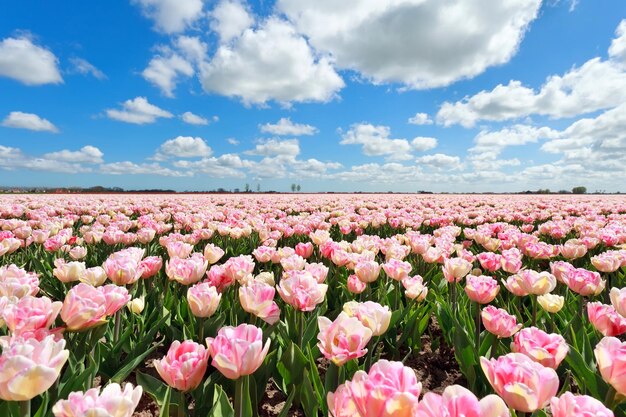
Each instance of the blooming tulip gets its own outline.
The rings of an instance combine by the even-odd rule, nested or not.
[[[204,251],[204,256],[210,265],[212,265],[216,263],[222,258],[225,253],[223,249],[213,244],[206,244]]]
[[[67,294],[63,303],[60,315],[69,330],[83,330],[100,325],[106,322],[106,314],[107,300],[103,292],[96,288],[84,283],[80,283],[72,288]]]
[[[563,308],[565,300],[563,296],[548,293],[548,294],[541,295],[537,297],[537,301],[544,311],[551,313],[555,313],[559,311]]]
[[[443,271],[444,275],[448,282],[458,282],[470,272],[472,268],[472,264],[466,260],[462,258],[451,258],[444,261]]]
[[[380,273],[381,266],[376,261],[372,260],[366,260],[360,261],[355,265],[354,271],[358,279],[366,283],[370,283],[376,281]]]
[[[49,329],[53,324],[62,307],[62,302],[57,301],[53,302],[47,297],[42,297],[38,298],[30,296],[25,296],[15,303],[10,303],[3,308],[0,312],[0,316],[4,321],[13,336],[18,336],[28,332],[33,332],[42,329]]]
[[[280,318],[280,309],[274,300],[275,292],[275,288],[269,285],[259,281],[254,281],[249,285],[243,286],[239,288],[239,297],[240,303],[245,312],[250,313],[271,325],[275,324]]]
[[[237,327],[226,326],[221,328],[215,338],[207,338],[206,341],[212,359],[212,365],[216,368],[226,377],[234,380],[242,376],[252,375],[261,365],[269,351],[270,343],[269,338],[264,345],[262,340],[263,334],[262,330],[254,325],[242,324]]]
[[[481,312],[482,323],[486,330],[500,338],[510,337],[516,333],[522,328],[523,324],[517,324],[516,316],[508,314],[506,310],[494,307],[495,306],[488,306],[483,308]]]
[[[399,260],[394,258],[382,265],[382,267],[389,278],[394,279],[392,280],[400,281],[408,276],[412,269],[412,265],[408,262]]]
[[[471,300],[480,304],[488,304],[496,297],[500,289],[497,281],[491,277],[480,275],[482,276],[467,275],[466,281],[465,292]]]
[[[524,354],[518,353],[510,353],[495,359],[480,358],[481,366],[488,380],[495,391],[506,403],[509,407],[522,412],[533,412],[546,406],[552,397],[556,395],[559,385],[558,375],[554,369],[546,367],[534,361]]]
[[[185,392],[195,389],[201,382],[207,368],[209,352],[203,345],[187,340],[182,342],[174,341],[171,345],[166,355],[160,360],[153,362],[156,370],[164,381],[170,386],[178,390]]]
[[[52,409],[52,411],[55,417],[89,417],[93,416],[102,417],[131,417],[141,398],[143,390],[141,386],[133,388],[132,384],[128,383],[122,388],[118,383],[111,383],[101,390],[97,388],[90,389],[85,392],[74,392],[70,393],[67,400],[59,400]]]
[[[36,274],[28,272],[23,269],[18,267],[14,264],[0,267],[0,297],[14,297],[21,298],[27,295],[36,295],[39,290],[39,280]]]
[[[604,337],[596,346],[594,350],[597,366],[603,379],[615,389],[619,394],[626,395],[626,344],[614,337]]]
[[[348,316],[357,318],[361,323],[372,331],[372,336],[380,336],[386,332],[390,323],[392,313],[388,306],[383,306],[377,302],[368,301],[361,303],[354,301],[349,301],[343,305],[343,310]]]
[[[323,302],[328,286],[328,285],[318,283],[308,271],[289,271],[277,286],[277,290],[281,298],[297,310],[302,311],[311,311],[319,304]]]
[[[479,401],[477,397],[469,390],[459,385],[453,385],[445,388],[441,395],[431,392],[425,394],[423,398],[418,404],[415,413],[412,417],[510,417],[509,409],[501,398],[495,395],[489,395]]]
[[[612,306],[603,304],[599,302],[591,302],[587,304],[587,311],[589,320],[596,329],[604,336],[617,336],[626,333],[626,318],[617,313],[617,312]]]
[[[614,417],[613,413],[610,409],[606,408],[602,402],[592,397],[585,395],[575,395],[570,392],[566,392],[560,397],[552,397],[550,404],[550,408],[552,417]]]
[[[504,286],[512,293],[517,296],[523,296],[531,294],[536,295],[542,295],[551,292],[556,286],[557,281],[555,276],[545,271],[540,273],[533,270],[521,270],[516,274],[511,276],[504,282]]]
[[[355,317],[351,317],[344,312],[341,312],[334,322],[323,316],[318,317],[318,324],[320,331],[317,337],[319,341],[318,346],[322,354],[336,365],[340,366],[350,360],[364,356],[368,352],[365,347],[371,338],[372,334],[371,329],[363,325],[360,320]]]
[[[195,317],[206,318],[212,316],[218,308],[222,295],[218,293],[217,289],[208,282],[202,282],[204,283],[199,283],[192,286],[187,290],[187,299],[191,312]]]
[[[541,330],[535,327],[532,327],[523,329],[514,335],[514,339],[511,345],[511,351],[522,353],[539,363],[550,368],[556,369],[568,353],[569,347],[563,337],[558,334],[548,334]]]
[[[198,282],[206,272],[208,264],[203,255],[199,253],[195,253],[187,258],[173,258],[166,262],[166,273],[169,279],[173,281],[176,281],[184,285],[189,285]]]

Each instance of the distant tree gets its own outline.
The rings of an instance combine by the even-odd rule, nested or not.
[[[240,191],[240,189],[239,188],[235,188],[234,191],[235,193],[239,193]]]
[[[292,192],[295,192],[297,187],[295,183],[293,183],[292,182],[291,187]]]
[[[301,188],[300,184],[298,184],[296,188],[297,191],[300,192]]]
[[[260,183],[257,183],[256,191],[259,192],[261,191],[261,188]]]
[[[587,191],[586,187],[583,186],[573,187],[572,192],[574,194],[585,194]]]
[[[246,193],[250,192],[250,186],[247,182],[245,185],[245,191]]]

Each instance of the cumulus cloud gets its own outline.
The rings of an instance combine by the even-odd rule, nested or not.
[[[235,138],[231,137],[232,138],[227,138],[227,142],[232,145],[237,146],[235,145],[239,145],[240,142]]]
[[[137,98],[126,100],[122,105],[122,109],[107,109],[106,112],[107,116],[112,119],[128,123],[137,124],[147,124],[154,123],[159,118],[172,118],[173,114],[149,103],[145,97],[135,97]]]
[[[352,125],[350,129],[343,135],[340,144],[346,145],[355,144],[361,145],[363,153],[368,156],[384,156],[391,160],[407,160],[412,158],[411,151],[411,144],[405,139],[398,139],[390,138],[391,134],[389,127],[380,125],[378,126],[366,123]]]
[[[488,67],[508,62],[515,53],[529,24],[536,18],[542,0],[472,0],[460,2],[448,0],[390,0],[368,1],[364,0],[348,2],[334,1],[305,2],[300,0],[277,0],[277,8],[293,22],[300,33],[305,35],[316,50],[331,54],[338,67],[357,71],[365,77],[375,83],[398,82],[409,88],[430,88],[448,85],[460,79],[472,77],[483,72]]]
[[[194,125],[207,125],[209,124],[209,120],[201,116],[200,116],[188,111],[188,112],[183,113],[181,116],[182,120],[186,123]]]
[[[191,174],[175,170],[162,166],[157,163],[142,163],[138,164],[130,161],[118,162],[108,163],[100,165],[100,172],[104,174],[115,175],[151,175],[171,177],[181,177],[190,176]]]
[[[269,139],[258,142],[253,150],[246,151],[246,154],[253,155],[260,155],[270,157],[276,156],[289,157],[296,157],[300,152],[299,141],[296,139],[283,140]]]
[[[79,163],[97,164],[103,162],[103,154],[101,150],[96,147],[88,145],[77,151],[64,150],[48,153],[43,155],[43,158],[56,161]]]
[[[259,126],[261,132],[267,133],[275,135],[286,135],[293,136],[312,135],[318,132],[317,128],[311,125],[305,124],[300,124],[292,122],[289,118],[282,118],[275,124],[267,123]]]
[[[43,131],[55,133],[59,132],[58,128],[49,121],[35,114],[18,111],[12,111],[3,121],[1,126],[12,128],[18,128],[36,131]]]
[[[416,125],[430,125],[434,123],[427,113],[422,113],[418,112],[412,117],[408,119],[408,123]]]
[[[69,158],[60,157],[56,159],[56,152],[39,157],[26,154],[18,148],[8,147],[0,145],[0,169],[9,170],[17,170],[21,169],[26,170],[63,173],[70,174],[85,173],[94,171],[91,167],[85,167],[80,163],[84,161],[74,161]],[[69,151],[61,151],[58,153],[71,152]],[[89,153],[90,149],[85,152]],[[88,146],[85,148],[92,148]]]
[[[624,66],[624,51],[626,47],[626,20],[621,23],[616,32],[617,36],[613,41],[609,50],[609,60],[604,60],[598,57],[589,60],[579,67],[575,67],[562,75],[551,75],[539,90],[524,86],[520,80],[512,80],[507,84],[500,84],[489,91],[484,90],[474,95],[453,103],[445,102],[440,108],[437,114],[437,122],[446,126],[457,124],[467,127],[473,127],[479,120],[499,121],[514,119],[536,114],[557,118],[570,117],[616,106],[626,100],[626,66]]]
[[[6,38],[0,42],[0,76],[11,78],[21,82],[27,85],[58,84],[63,82],[58,66],[58,59],[52,52],[44,47],[36,45],[27,37],[19,37],[17,38]]]
[[[230,1],[226,0],[219,3],[210,14],[211,18],[210,26],[213,31],[217,33],[220,38],[221,42],[226,43],[240,36],[243,32],[254,24],[254,19],[243,4],[238,1]]]
[[[186,29],[199,19],[203,14],[203,0],[132,0],[133,3],[139,5],[144,15],[154,21],[156,30],[169,34],[180,32]]]
[[[166,141],[159,147],[153,159],[158,160],[163,160],[175,157],[182,158],[191,158],[211,156],[212,150],[202,138],[198,137],[179,136],[177,137]]]
[[[442,170],[457,170],[462,168],[461,162],[459,156],[453,156],[440,153],[435,154],[422,156],[416,159],[416,162],[420,165]]]
[[[107,78],[105,74],[100,70],[92,64],[83,58],[74,57],[70,58],[70,62],[73,66],[73,72],[84,75],[90,75],[94,77],[99,80],[103,80]]]
[[[416,137],[411,141],[411,145],[415,150],[420,151],[426,151],[434,148],[437,146],[438,142],[436,138],[428,137]]]
[[[167,56],[158,55],[152,58],[147,67],[142,73],[143,78],[159,88],[164,95],[168,97],[174,97],[174,90],[180,77],[189,77],[194,74],[194,70],[191,64],[177,54],[170,51],[166,51]]]
[[[260,24],[258,28],[248,28],[239,36],[226,43],[220,45],[210,60],[200,65],[200,79],[205,92],[239,98],[247,105],[256,104],[261,105],[273,100],[286,105],[292,102],[327,102],[336,97],[338,91],[344,87],[344,82],[334,70],[328,57],[317,57],[303,36],[299,35],[290,23],[275,17],[271,17]]]

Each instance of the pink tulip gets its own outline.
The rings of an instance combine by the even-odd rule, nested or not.
[[[417,406],[416,411],[413,417],[510,417],[509,409],[501,398],[495,395],[489,395],[479,401],[477,397],[469,390],[459,385],[453,385],[445,388],[441,395],[432,392],[426,393]]]
[[[85,258],[87,254],[87,250],[85,247],[79,246],[74,246],[69,252],[69,257],[76,261]]]
[[[276,253],[276,249],[272,247],[266,246],[259,246],[259,247],[255,249],[252,253],[257,261],[262,263],[266,263],[271,261],[275,253]]]
[[[221,328],[218,332],[216,338],[207,338],[206,342],[212,358],[212,365],[216,368],[226,377],[233,380],[237,379],[241,376],[251,375],[261,366],[269,350],[270,344],[269,338],[264,345],[262,340],[263,334],[261,329],[255,326],[246,324],[242,324],[237,327],[226,326]]]
[[[16,303],[10,303],[0,310],[0,316],[4,321],[13,336],[19,336],[29,332],[34,332],[41,329],[49,329],[54,323],[62,307],[62,302],[57,301],[53,302],[47,297],[38,298],[30,296],[25,296]]]
[[[581,240],[572,239],[564,243],[560,248],[561,255],[567,259],[576,259],[585,256],[587,252],[587,248]]]
[[[64,349],[66,342],[62,339],[56,341],[52,334],[40,341],[35,338],[13,340],[9,345],[3,348],[0,358],[0,399],[7,401],[27,401],[47,391],[57,379],[61,370],[69,356],[69,351]]]
[[[213,244],[206,244],[204,251],[204,256],[211,266],[212,265],[218,262],[222,258],[225,253],[223,249]]]
[[[605,252],[595,256],[590,259],[593,265],[598,271],[606,273],[610,273],[615,271],[620,268],[621,264],[621,259],[613,253]]]
[[[614,417],[614,413],[610,409],[606,408],[602,402],[592,397],[585,395],[575,395],[570,392],[566,392],[560,397],[552,397],[550,404],[550,408],[552,417]]]
[[[243,310],[260,318],[271,325],[275,324],[280,318],[280,309],[274,300],[275,292],[275,288],[269,285],[259,281],[254,281],[249,285],[243,286],[239,288],[239,299]]]
[[[617,336],[626,333],[626,318],[617,313],[617,312],[612,306],[603,304],[600,302],[591,302],[587,304],[587,312],[589,320],[596,329],[604,336]]]
[[[225,270],[223,265],[212,265],[207,273],[207,281],[213,286],[220,292],[224,291],[224,290],[235,282],[225,274]]]
[[[365,348],[372,336],[372,331],[361,323],[357,318],[348,316],[345,312],[341,312],[334,322],[323,316],[318,317],[318,324],[320,331],[317,337],[319,341],[318,346],[322,354],[336,365],[340,366],[350,360],[364,356],[368,352]]]
[[[604,337],[596,346],[594,350],[597,366],[603,379],[615,389],[619,394],[626,395],[626,344],[614,337]]]
[[[172,258],[166,262],[166,273],[169,279],[169,280],[176,281],[183,285],[188,285],[196,283],[202,278],[206,271],[209,264],[201,253],[195,253],[187,258]]]
[[[161,269],[163,265],[163,261],[161,257],[157,256],[150,256],[145,258],[139,263],[139,267],[141,270],[141,278],[146,279],[155,276]]]
[[[389,278],[394,279],[392,280],[400,281],[408,276],[412,269],[411,263],[403,261],[394,258],[382,265],[382,267]]]
[[[36,295],[39,290],[39,280],[36,274],[28,272],[12,264],[10,265],[0,267],[0,297],[14,297],[21,298],[27,295]]]
[[[605,288],[606,281],[601,279],[600,273],[587,270],[583,268],[573,268],[572,270],[565,274],[563,282],[574,292],[583,296],[591,296],[600,294]]]
[[[367,285],[366,283],[359,280],[357,276],[353,274],[351,274],[347,279],[347,288],[350,293],[355,294],[360,294],[366,289]]]
[[[113,315],[130,301],[131,297],[126,288],[111,284],[98,288],[104,296],[106,301],[105,308],[106,315],[111,316]]]
[[[97,266],[95,267],[87,268],[79,279],[80,282],[88,284],[95,287],[102,285],[106,281],[107,277],[106,273],[102,267]]]
[[[278,293],[283,300],[297,310],[302,311],[312,311],[319,304],[323,302],[328,286],[328,285],[318,283],[308,271],[288,271],[281,280],[277,288]]]
[[[558,375],[554,369],[546,367],[534,361],[524,354],[518,353],[510,353],[495,359],[480,358],[482,369],[494,390],[506,403],[509,407],[522,412],[533,412],[546,406],[552,397],[556,395],[559,385]]]
[[[90,389],[85,392],[74,392],[70,393],[67,400],[59,400],[52,409],[52,411],[55,417],[89,417],[93,416],[104,417],[132,417],[135,409],[138,405],[143,392],[141,385],[134,388],[130,383],[125,384],[124,389],[117,383],[111,383],[103,389],[97,388]]]
[[[381,266],[380,264],[373,260],[364,260],[356,263],[354,270],[355,274],[359,279],[365,283],[370,283],[376,281],[379,277]]]
[[[155,238],[156,234],[156,230],[149,228],[143,228],[137,231],[137,239],[140,243],[144,244],[148,244],[149,243]]]
[[[140,260],[137,259],[129,253],[124,251],[120,251],[110,255],[108,259],[104,262],[103,267],[111,281],[117,285],[127,285],[135,283],[141,277],[143,270],[139,267]]]
[[[520,330],[523,326],[521,323],[517,325],[517,318],[513,315],[508,314],[506,310],[494,307],[495,306],[488,306],[483,308],[481,312],[482,323],[486,330],[500,338],[504,338],[511,337]]]
[[[556,286],[557,281],[555,276],[547,272],[539,272],[532,270],[521,270],[516,274],[511,276],[504,282],[504,286],[512,293],[517,296],[525,296],[530,294],[537,295],[543,295],[552,291]]]
[[[322,284],[326,279],[327,275],[330,269],[322,263],[306,263],[304,270],[310,273],[315,279],[318,283]]]
[[[501,268],[506,272],[511,274],[515,274],[521,269],[522,265],[522,258],[523,256],[520,250],[516,248],[510,248],[502,252],[501,264]]]
[[[468,261],[462,258],[449,258],[444,261],[443,272],[444,276],[449,283],[458,282],[470,272],[472,268],[472,264]]]
[[[54,261],[55,267],[53,271],[53,275],[62,282],[66,283],[78,281],[85,272],[86,267],[84,262],[76,262],[78,261],[66,262],[64,259],[60,258]]]
[[[544,366],[554,369],[556,369],[568,353],[569,347],[564,338],[558,334],[548,334],[536,327],[524,328],[516,334],[511,345],[511,351],[524,354]]]
[[[69,290],[65,298],[60,314],[61,318],[66,324],[68,329],[74,331],[83,330],[97,326],[106,323],[106,312],[107,300],[103,292],[96,288],[84,283],[80,283]]]
[[[218,293],[217,288],[212,285],[208,282],[201,282],[203,283],[198,283],[190,287],[187,291],[187,300],[192,313],[195,317],[206,318],[212,316],[218,308],[222,295]]]
[[[280,260],[281,265],[285,271],[292,270],[303,270],[306,264],[306,260],[298,255],[294,254],[290,256],[285,257]]]
[[[241,256],[233,257],[229,258],[223,265],[224,269],[224,273],[230,280],[239,282],[241,284],[244,279],[253,273],[255,265],[253,258],[249,255],[239,255]]]
[[[415,299],[418,301],[423,301],[426,297],[428,293],[428,288],[423,282],[423,278],[419,275],[414,275],[416,276],[404,278],[402,281],[402,284],[405,289],[405,296],[410,299]]]
[[[494,300],[499,292],[500,288],[497,281],[491,277],[480,275],[482,276],[467,275],[466,280],[465,292],[471,300],[480,304],[487,304]]]
[[[385,360],[380,360],[371,367],[368,373],[358,370],[352,379],[339,386],[335,392],[328,392],[327,400],[331,417],[414,417],[419,396],[423,386],[418,382],[414,371],[400,362],[392,362]]]
[[[185,258],[189,257],[194,248],[193,245],[180,241],[173,241],[167,244],[166,249],[170,258]]]
[[[313,254],[313,250],[314,248],[312,243],[310,242],[305,243],[301,242],[295,246],[295,253],[303,258],[307,259]]]
[[[566,282],[566,278],[568,274],[572,271],[576,269],[573,265],[568,262],[560,261],[555,262],[551,262],[550,265],[551,273],[556,277],[557,281],[564,283]]]
[[[494,272],[500,269],[502,265],[502,255],[491,252],[482,252],[476,256],[476,257],[480,264],[483,269],[492,272]]]
[[[371,330],[373,336],[380,336],[386,332],[389,327],[392,313],[388,306],[383,306],[377,302],[368,301],[360,303],[355,301],[349,301],[343,305],[343,311],[350,317],[355,317],[365,326]]]
[[[159,361],[155,360],[153,363],[156,370],[164,381],[170,386],[180,391],[186,392],[194,389],[199,385],[203,378],[207,368],[209,355],[209,351],[203,345],[187,340],[182,342],[176,341],[172,343],[166,355]]]
[[[626,317],[626,288],[620,288],[622,289],[615,288],[611,288],[610,295],[611,304],[615,309],[621,316]]]

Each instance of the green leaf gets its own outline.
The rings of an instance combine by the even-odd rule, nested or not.
[[[216,384],[214,387],[213,402],[213,406],[210,411],[205,417],[234,417],[234,410],[227,396],[221,386]]]

